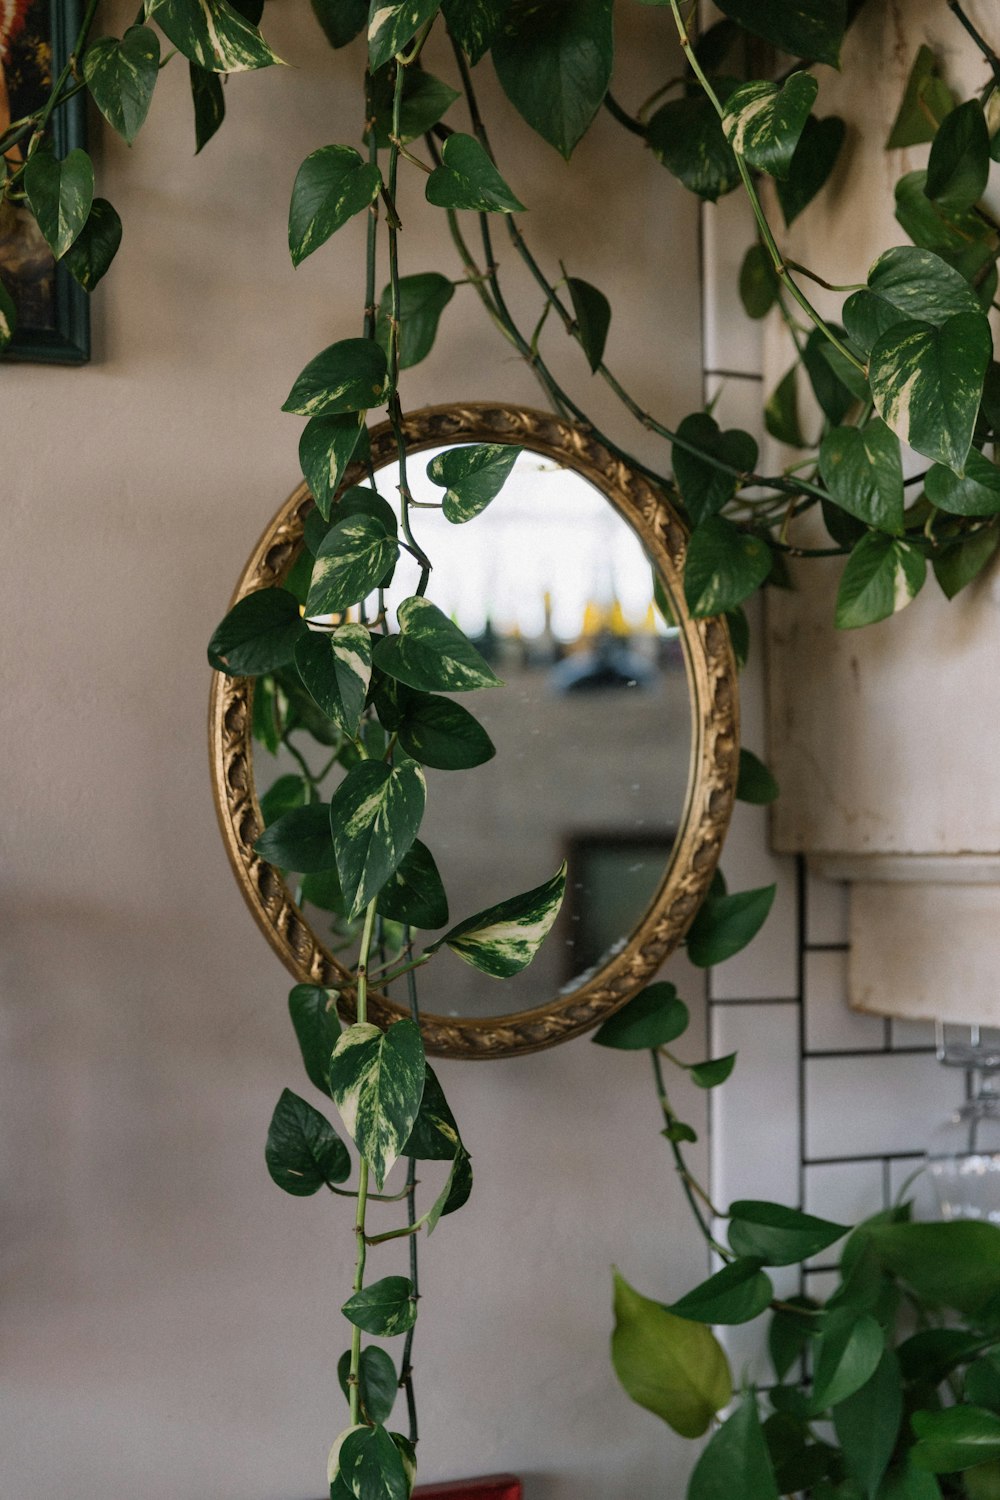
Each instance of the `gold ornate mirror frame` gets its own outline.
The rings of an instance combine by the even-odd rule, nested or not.
[[[468,1058],[498,1058],[539,1050],[579,1035],[608,1017],[644,985],[682,939],[711,881],[733,805],[738,763],[738,710],[736,670],[726,625],[721,618],[692,619],[685,605],[682,579],[686,545],[685,528],[664,497],[645,477],[612,455],[585,429],[539,411],[489,404],[431,407],[411,414],[403,421],[407,450],[414,452],[451,443],[515,443],[562,464],[596,486],[633,529],[666,584],[683,645],[692,710],[691,761],[686,802],[669,864],[645,915],[622,947],[576,989],[535,1008],[492,1018],[456,1018],[424,1013],[420,1021],[427,1051],[435,1055]],[[241,891],[266,938],[296,980],[338,990],[340,1012],[353,1019],[353,977],[316,936],[276,869],[261,860],[252,846],[264,827],[254,787],[251,732],[253,680],[213,674],[210,708],[210,753],[215,802],[224,842]],[[231,600],[283,581],[302,547],[304,523],[314,503],[304,483],[294,491],[257,543]],[[396,458],[395,438],[387,422],[371,430],[371,455],[375,470]],[[368,991],[368,1017],[383,1026],[410,1013],[382,993]],[[365,469],[356,461],[346,473],[342,488],[364,481]]]

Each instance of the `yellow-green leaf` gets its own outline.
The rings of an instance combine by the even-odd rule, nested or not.
[[[716,1413],[726,1406],[732,1395],[732,1380],[725,1353],[707,1326],[676,1316],[659,1303],[642,1296],[615,1271],[614,1282],[615,1329],[612,1338],[612,1358],[616,1374],[631,1399],[656,1414],[683,1437],[692,1438],[703,1436]]]

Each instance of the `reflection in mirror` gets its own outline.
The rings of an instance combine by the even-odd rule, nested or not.
[[[444,949],[421,979],[422,1009],[445,1016],[488,1017],[531,1009],[569,991],[626,944],[664,878],[684,808],[691,757],[692,722],[686,667],[679,632],[656,606],[651,562],[627,521],[588,480],[541,454],[524,449],[496,499],[470,523],[454,524],[440,510],[442,489],[426,476],[439,448],[409,459],[415,538],[434,564],[429,596],[472,639],[504,685],[455,698],[485,729],[497,755],[459,773],[427,766],[428,799],[419,838],[432,852],[451,902],[451,923],[547,879],[564,858],[568,861],[567,898],[554,931],[526,971],[500,983]],[[359,926],[344,919],[333,873],[292,874],[288,880],[314,931],[345,963],[353,963]],[[287,809],[289,797],[306,796],[300,765],[284,750],[270,755],[265,712],[269,683],[260,683],[254,773],[265,823]],[[389,629],[396,629],[395,607],[417,589],[420,568],[404,552],[384,598]],[[292,744],[316,774],[326,760],[305,722]],[[402,929],[383,921],[380,959],[391,963],[402,942]],[[392,463],[375,474],[379,494],[395,503],[400,474]],[[321,798],[328,801],[344,769],[335,763],[321,781]],[[380,602],[374,594],[365,604],[365,620],[375,620]],[[405,1005],[404,980],[386,992]],[[294,691],[294,684],[278,677],[277,692]],[[323,530],[305,532],[315,547]]]

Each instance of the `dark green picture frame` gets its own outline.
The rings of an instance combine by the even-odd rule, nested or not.
[[[61,263],[55,263],[52,274],[54,327],[45,328],[19,327],[11,343],[0,358],[5,361],[24,361],[60,364],[84,364],[90,359],[90,336],[89,297]],[[82,0],[49,0],[49,18],[53,76],[57,75],[65,64],[79,30],[82,12]],[[57,156],[61,159],[71,150],[86,145],[86,94],[82,91],[56,111],[51,124],[52,142]]]

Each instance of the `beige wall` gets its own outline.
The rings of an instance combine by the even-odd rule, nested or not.
[[[291,67],[228,82],[228,125],[195,162],[183,66],[166,68],[148,124],[131,152],[94,124],[100,186],[126,221],[122,255],[94,302],[95,362],[86,370],[0,366],[5,576],[2,722],[6,791],[3,830],[3,1348],[0,1489],[13,1500],[38,1500],[69,1488],[81,1500],[301,1500],[321,1494],[326,1450],[343,1417],[333,1377],[352,1240],[348,1211],[285,1198],[266,1178],[261,1151],[271,1108],[284,1084],[305,1090],[283,1004],[288,981],[244,912],[213,823],[204,748],[205,643],[253,539],[296,480],[297,421],[278,409],[298,369],[324,344],[360,330],[360,223],[294,273],[284,244],[287,197],[298,161],[316,145],[355,138],[357,59],[329,55],[305,5],[272,0],[267,31]],[[479,1170],[475,1198],[427,1247],[418,1349],[424,1479],[510,1468],[529,1477],[528,1500],[596,1500],[610,1492],[649,1497],[681,1493],[688,1449],[620,1393],[607,1360],[611,1260],[646,1291],[676,1295],[702,1263],[657,1135],[657,1112],[642,1059],[610,1058],[584,1041],[526,1061],[441,1069]],[[505,168],[550,267],[560,251],[616,301],[611,355],[641,396],[677,417],[699,402],[696,207],[638,146],[604,119],[571,167],[532,141],[503,108]],[[534,386],[461,288],[448,312],[441,348],[405,385],[407,405],[471,396],[537,401]],[[661,14],[623,7],[622,95],[634,104],[674,69]],[[403,193],[404,271],[453,266],[450,249],[424,239],[416,178]],[[590,381],[572,348],[559,361],[589,400]],[[613,417],[618,437],[662,459],[662,452]],[[108,30],[127,24],[135,7],[113,5]]]

